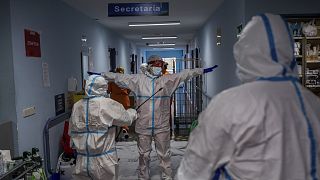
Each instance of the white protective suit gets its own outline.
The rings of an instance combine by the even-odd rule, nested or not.
[[[74,179],[103,179],[114,180],[118,179],[118,160],[115,147],[115,129],[113,125],[119,126],[130,125],[137,117],[136,111],[132,109],[125,110],[121,104],[109,98],[104,97],[107,93],[107,81],[102,76],[92,75],[87,82],[85,89],[87,97],[74,104],[70,121],[69,132],[71,139],[71,143],[75,146],[77,153],[76,167],[74,173]]]
[[[258,180],[315,180],[319,178],[320,156],[320,99],[308,90],[300,85],[297,77],[293,52],[293,41],[286,23],[280,16],[268,14],[262,15],[253,17],[244,29],[239,40],[234,46],[234,56],[236,60],[238,76],[245,84],[227,90],[217,95],[210,103],[207,108],[199,117],[199,125],[191,134],[186,152],[177,173],[177,180],[208,180],[215,179]]]
[[[182,72],[175,74],[157,77],[150,74],[149,71],[145,71],[144,74],[138,74],[130,75],[111,73],[105,73],[104,75],[106,79],[114,81],[118,85],[129,89],[135,93],[137,106],[141,105],[144,101],[161,88],[164,88],[138,109],[139,117],[136,122],[135,126],[135,130],[138,135],[139,164],[139,174],[138,172],[139,179],[149,179],[149,167],[152,138],[154,136],[156,151],[160,161],[160,167],[163,179],[171,179],[172,173],[170,159],[171,155],[170,148],[170,99],[172,94],[181,83],[195,76],[201,75],[203,71],[202,67],[197,69],[183,70]]]

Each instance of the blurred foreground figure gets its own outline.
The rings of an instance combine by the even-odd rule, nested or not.
[[[188,147],[178,170],[177,179],[182,180],[217,180],[225,179],[248,180],[314,180],[319,179],[320,165],[320,102],[319,98],[307,89],[301,86],[297,77],[293,47],[293,42],[285,21],[278,15],[265,14],[253,17],[244,29],[239,40],[234,46],[234,55],[237,65],[237,75],[244,84],[237,87],[226,90],[215,97],[204,112],[199,116],[199,125],[191,134]]]

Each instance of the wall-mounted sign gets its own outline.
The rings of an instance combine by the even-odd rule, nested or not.
[[[122,16],[168,16],[169,14],[169,3],[167,2],[154,2],[150,3],[109,3],[108,6],[108,15],[109,17]]]
[[[25,38],[25,42],[26,56],[29,57],[41,57],[40,39],[40,34],[38,32],[25,29],[24,32]]]
[[[55,95],[55,108],[56,116],[57,116],[65,112],[65,98],[64,94],[57,94],[59,95]]]

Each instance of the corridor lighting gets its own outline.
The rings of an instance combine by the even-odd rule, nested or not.
[[[172,50],[176,48],[169,47],[171,48],[167,47],[165,48],[153,48],[153,50]]]
[[[158,43],[154,44],[147,44],[147,45],[152,47],[157,46],[173,46],[176,44],[174,43]]]
[[[131,27],[136,26],[157,26],[172,25],[180,25],[180,21],[163,21],[161,22],[130,22],[127,24]]]
[[[176,36],[150,36],[146,37],[142,37],[142,39],[148,40],[157,39],[175,39],[179,37]]]

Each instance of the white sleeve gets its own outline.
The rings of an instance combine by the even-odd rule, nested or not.
[[[107,100],[102,103],[101,104],[101,119],[105,122],[101,122],[104,124],[108,124],[108,126],[116,125],[117,126],[130,126],[134,120],[135,117],[128,113],[123,106],[123,105],[109,98]]]
[[[108,73],[104,73],[103,75],[106,80],[115,82],[118,86],[124,88],[129,89],[134,92],[136,92],[137,88],[137,86],[139,79],[139,75],[135,74],[130,75],[128,74],[124,74],[116,73],[106,72]]]
[[[171,91],[170,92],[171,95],[181,83],[188,80],[193,77],[198,76],[203,74],[203,68],[197,68],[193,69],[186,69],[180,72],[180,73],[165,75],[162,77],[166,79],[166,87],[170,87]]]
[[[199,125],[192,132],[189,139],[189,143],[183,158],[180,164],[176,177],[179,180],[195,180],[212,179],[216,170],[217,169],[229,161],[233,153],[235,147],[235,143],[230,136],[225,130],[224,124],[225,120],[218,112],[215,114],[211,107],[199,116]]]

